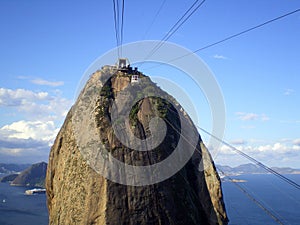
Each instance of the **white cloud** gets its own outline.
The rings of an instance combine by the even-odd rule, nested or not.
[[[300,145],[293,145],[292,149],[296,151],[300,151]]]
[[[25,149],[17,148],[11,148],[13,149],[7,148],[1,148],[0,151],[0,153],[5,155],[12,156],[21,156],[21,154],[24,150]]]
[[[236,114],[239,120],[246,121],[250,121],[257,120],[266,121],[270,120],[270,118],[264,114],[249,113],[243,112],[238,112],[234,113]]]
[[[270,120],[270,118],[264,114],[262,114],[261,113],[260,118],[262,121],[266,121]]]
[[[277,166],[281,167],[286,166],[290,167],[299,168],[300,162],[300,139],[296,139],[294,140],[285,140],[284,142],[276,141],[278,142],[256,145],[252,144],[251,141],[247,141],[247,145],[240,145],[236,148],[259,161],[267,165],[272,166]],[[217,164],[227,165],[231,166],[232,165],[239,165],[245,163],[249,163],[250,161],[246,159],[232,149],[227,146],[222,145],[219,150],[217,157],[215,159]]]
[[[243,145],[247,143],[244,139],[236,139],[229,142],[232,144],[235,145]]]
[[[241,112],[237,112],[236,114],[240,120],[246,121],[251,120],[255,120],[259,118],[259,115],[254,113],[247,113]]]
[[[0,156],[1,162],[18,163],[33,163],[43,161],[47,161],[49,154],[50,149],[49,144],[48,142],[38,141],[31,139],[32,138],[27,139],[9,138],[5,137],[5,138],[0,135]]]
[[[64,85],[64,82],[62,81],[50,81],[39,78],[30,80],[31,82],[31,83],[39,85],[43,85],[47,86],[56,87]]]
[[[59,93],[58,91],[55,95],[51,95],[47,92],[35,92],[28,90],[22,89],[18,89],[14,90],[10,89],[0,88],[0,106],[5,107],[13,107],[20,113],[28,119],[32,120],[33,119],[37,119],[47,121],[49,120],[49,118],[61,120],[65,116],[71,105],[71,101],[67,99],[60,97]]]
[[[64,82],[62,81],[51,81],[40,78],[35,78],[28,76],[19,76],[16,78],[24,80],[29,80],[31,83],[39,85],[54,87],[56,87],[64,85]]]
[[[294,145],[300,146],[300,137],[299,139],[295,139],[293,142]]]
[[[14,90],[10,89],[0,88],[0,106],[17,106],[24,105],[29,102],[38,101],[50,100],[49,94],[46,92],[33,92],[29,90],[22,89],[18,89]]]
[[[219,153],[228,155],[235,154],[235,153],[236,152],[229,147],[230,146],[222,145],[219,150]]]
[[[216,54],[212,57],[216,59],[224,60],[228,59],[228,58],[222,55]]]
[[[52,145],[55,138],[59,130],[58,126],[55,126],[54,121],[49,121],[45,122],[41,121],[26,121],[22,120],[3,126],[0,130],[0,154],[1,162],[31,163],[41,161],[47,161],[51,145]]]
[[[294,93],[295,91],[292,89],[287,89],[284,91],[284,95],[288,96]]]
[[[31,139],[39,141],[52,142],[54,139],[58,131],[53,121],[41,122],[43,121],[28,121],[20,120],[22,121],[15,122],[11,124],[3,126],[0,130],[1,133],[9,138],[24,139]]]
[[[58,132],[62,122],[66,115],[71,105],[71,101],[61,97],[61,93],[57,91],[52,94],[45,92],[35,92],[30,90],[20,89],[11,90],[11,89],[0,88],[0,108],[4,110],[5,114],[2,115],[2,125],[8,116],[9,117],[15,116],[17,121],[4,125],[0,129],[0,156],[1,162],[35,162],[43,160],[47,160],[50,148]]]

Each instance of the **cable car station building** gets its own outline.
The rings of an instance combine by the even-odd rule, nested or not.
[[[117,63],[116,66],[118,70],[124,73],[127,73],[129,77],[130,75],[131,81],[131,83],[138,83],[139,81],[139,79],[142,75],[142,73],[138,71],[138,68],[136,67],[134,67],[134,70],[130,65],[129,60],[126,58],[119,58]]]

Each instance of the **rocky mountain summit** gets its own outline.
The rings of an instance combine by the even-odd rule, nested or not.
[[[152,82],[150,78],[134,70],[118,70],[114,67],[107,66],[92,75],[69,112],[50,152],[46,181],[49,216],[49,224],[60,224],[151,225],[166,224],[170,225],[227,224],[228,220],[224,206],[220,180],[213,162],[196,129],[191,120],[174,98],[163,91]]]

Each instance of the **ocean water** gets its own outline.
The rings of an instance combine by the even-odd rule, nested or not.
[[[48,213],[46,205],[46,194],[30,195],[24,195],[25,190],[32,189],[27,187],[17,187],[11,186],[7,183],[0,183],[0,225],[48,225]]]
[[[300,191],[280,180],[272,175],[246,175],[233,178],[239,179],[243,179],[247,181],[246,183],[237,183],[240,185],[265,206],[269,210],[285,224],[290,225],[300,225]],[[29,196],[24,195],[25,190],[30,188],[8,186],[10,185],[6,183],[0,183],[0,225],[48,225],[48,213],[46,205],[46,197],[44,194]],[[235,183],[227,182],[223,182],[222,186],[226,208],[230,221],[229,225],[269,225],[278,224],[266,213],[236,187]],[[288,175],[288,177],[300,184],[300,175]]]
[[[279,219],[283,224],[292,225],[300,225],[300,190],[293,187],[273,175],[265,174],[255,175],[246,175],[234,177],[233,178],[246,180],[248,182],[238,184],[265,207],[269,211]],[[281,224],[277,222],[261,208],[256,204],[233,183],[231,182],[223,182],[222,186],[226,208],[230,221],[230,225],[266,225]],[[288,177],[300,185],[300,175],[286,175]]]

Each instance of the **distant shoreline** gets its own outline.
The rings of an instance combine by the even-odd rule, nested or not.
[[[218,170],[221,177],[224,176],[236,176],[254,174],[271,174],[271,173],[262,168],[258,165],[250,163],[248,164],[243,164],[239,166],[235,167],[226,166],[220,165],[216,165],[217,169]],[[300,174],[300,169],[296,169],[288,167],[272,167],[270,168],[280,174],[286,175],[290,174],[291,175],[297,174],[296,175]]]

